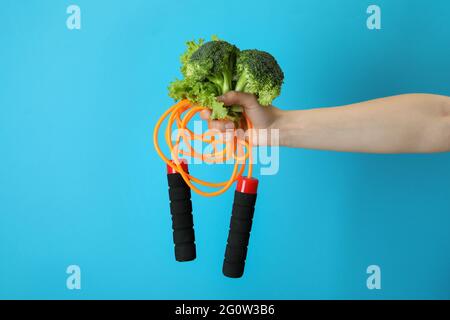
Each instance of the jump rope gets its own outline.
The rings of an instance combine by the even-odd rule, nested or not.
[[[258,180],[252,176],[252,137],[250,133],[246,142],[245,137],[235,135],[229,136],[208,131],[198,134],[188,128],[189,121],[198,113],[207,107],[193,105],[189,100],[181,100],[166,111],[156,123],[153,134],[153,140],[156,151],[167,166],[167,174],[175,256],[176,261],[193,261],[196,257],[196,250],[191,195],[191,190],[203,196],[210,197],[221,195],[237,181],[222,271],[225,276],[235,278],[241,277],[244,271],[257,194]],[[222,163],[230,159],[234,160],[233,171],[228,181],[220,182],[210,182],[202,180],[190,174],[187,161],[184,157],[196,158],[208,163]],[[162,152],[158,140],[160,128],[167,118],[167,124],[164,134],[166,143],[171,155],[170,159]],[[199,153],[191,143],[197,141],[210,145],[211,153]],[[248,129],[254,128],[244,111],[243,115]],[[203,191],[197,185],[214,189],[212,191]],[[172,136],[174,125],[176,126],[175,138]],[[247,176],[242,175],[247,167]]]

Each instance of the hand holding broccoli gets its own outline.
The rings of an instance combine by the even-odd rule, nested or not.
[[[230,105],[224,101],[217,100],[216,96],[222,96],[231,91],[240,91],[255,95],[254,99],[259,101],[258,105],[269,106],[280,93],[284,75],[275,58],[268,53],[256,50],[247,50],[241,51],[235,46],[213,37],[213,41],[204,43],[202,39],[197,43],[193,41],[187,43],[187,50],[181,57],[182,64],[181,69],[184,79],[172,82],[169,87],[169,95],[176,100],[187,99],[194,103],[207,107],[211,110],[209,117],[214,120],[226,120],[236,122],[240,122],[243,109],[238,101]]]
[[[255,95],[242,92],[231,91],[217,98],[219,101],[223,102],[225,106],[229,106],[238,105],[243,107],[247,116],[252,123],[255,129],[270,129],[282,111],[277,108],[272,106],[262,106],[259,102]],[[207,109],[202,111],[200,114],[201,118],[205,120],[209,120],[209,127],[212,129],[216,129],[222,131],[235,128],[237,124],[240,127],[245,129],[245,121],[239,121],[236,123],[230,120],[211,120],[211,111]]]

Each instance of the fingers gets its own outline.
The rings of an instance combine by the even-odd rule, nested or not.
[[[200,112],[200,118],[203,120],[209,120],[209,118],[211,114],[211,110],[207,109],[205,109]]]
[[[231,91],[217,98],[219,102],[220,101],[224,103],[224,104],[228,106],[235,105],[240,105],[247,109],[251,109],[256,108],[259,106],[258,102],[256,98],[253,94],[246,93],[233,91]]]
[[[258,112],[260,106],[256,98],[253,94],[246,93],[233,91],[231,91],[217,98],[217,100],[223,102],[225,106],[239,105],[245,108],[246,111],[250,114]],[[234,129],[235,125],[233,121],[219,120],[209,120],[211,115],[211,110],[205,109],[200,112],[200,118],[204,120],[208,120],[208,127],[211,129],[215,129],[223,132],[230,129]]]
[[[200,118],[204,120],[208,120],[208,125],[209,129],[213,129],[221,131],[225,131],[228,129],[234,129],[235,125],[232,121],[220,120],[209,120],[211,114],[211,110],[207,109],[200,111]]]
[[[232,121],[220,120],[212,120],[214,121],[209,121],[209,129],[214,129],[223,132],[230,129],[234,129],[234,124]]]

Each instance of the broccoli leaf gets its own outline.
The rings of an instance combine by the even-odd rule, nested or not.
[[[186,66],[192,55],[195,51],[196,51],[203,45],[204,41],[203,39],[199,39],[197,43],[195,40],[194,40],[186,42],[187,50],[181,55],[180,59],[181,65],[181,71],[184,76],[186,76]]]

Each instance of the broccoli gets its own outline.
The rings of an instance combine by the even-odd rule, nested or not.
[[[205,43],[202,39],[197,42],[193,41],[187,42],[187,50],[181,57],[181,69],[184,79],[173,81],[169,86],[169,95],[176,100],[187,99],[196,104],[206,106],[212,110],[211,119],[224,119],[236,121],[242,117],[242,108],[237,106],[225,107],[222,102],[216,101],[217,96],[222,95],[231,90],[241,91],[255,94],[262,105],[268,105],[279,95],[284,76],[282,71],[275,59],[268,53],[256,50],[246,50],[241,52],[237,47],[225,41],[220,40],[215,36],[211,41]]]
[[[238,56],[236,67],[236,83],[235,90],[255,94],[258,98],[259,103],[265,106],[270,105],[275,98],[280,94],[284,76],[283,72],[274,57],[270,54],[266,52],[257,50],[243,50]]]
[[[222,103],[217,101],[216,97],[232,90],[232,83],[236,60],[239,49],[227,42],[219,40],[213,36],[213,41],[204,43],[202,39],[197,43],[194,41],[187,42],[187,50],[181,57],[182,66],[181,71],[185,78],[181,80],[176,80],[169,85],[169,95],[176,100],[187,99],[194,103],[208,107],[212,109],[211,119],[222,119],[237,120],[240,115],[225,107]]]
[[[224,94],[232,89],[233,72],[235,67],[236,59],[239,50],[236,46],[232,45],[225,41],[215,40],[204,44],[190,56],[189,60],[186,64],[186,77],[190,77],[199,81],[207,80],[217,86],[219,94]]]

